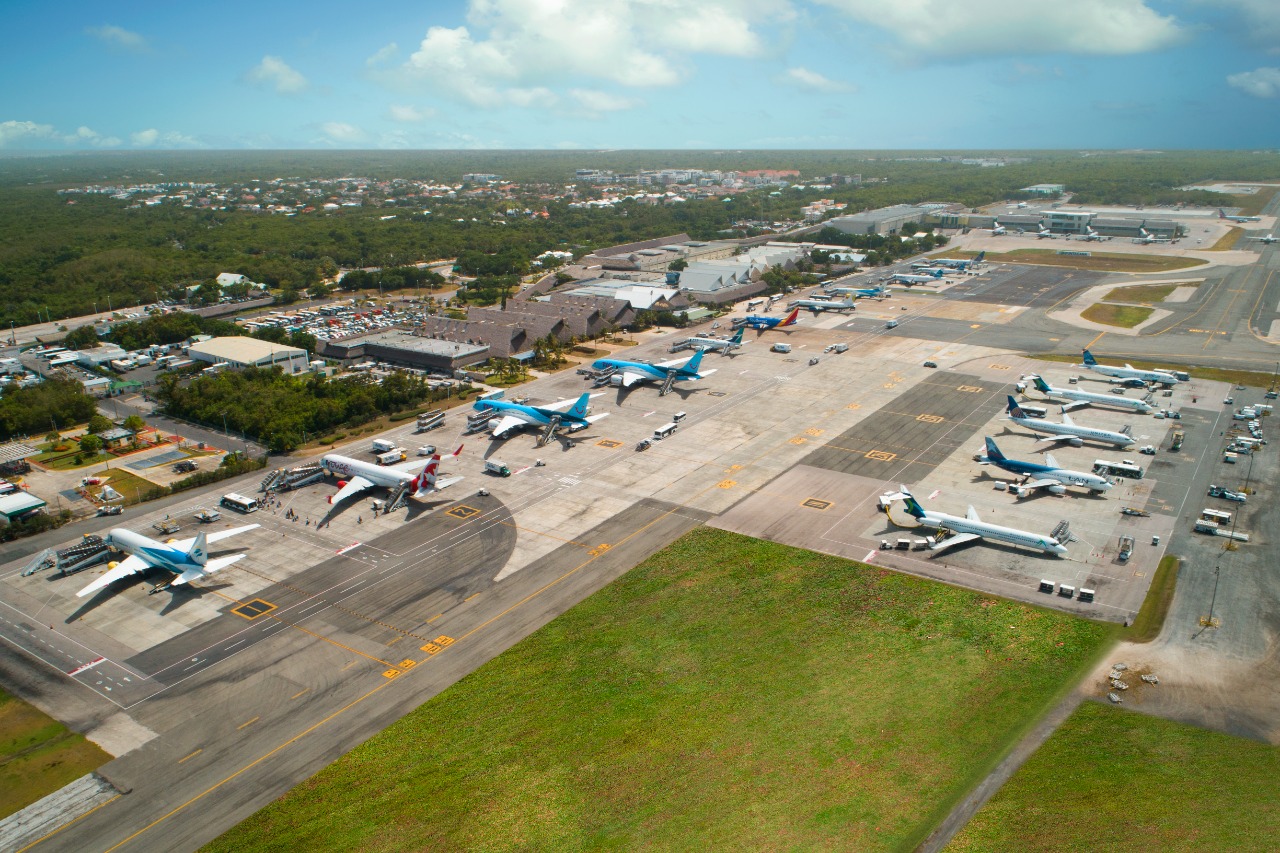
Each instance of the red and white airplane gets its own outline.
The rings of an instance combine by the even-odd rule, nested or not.
[[[431,456],[423,468],[415,472],[417,461],[390,466],[383,466],[335,454],[329,454],[322,457],[321,464],[327,472],[339,478],[339,491],[329,498],[329,503],[335,505],[354,495],[373,487],[387,488],[393,491],[408,486],[412,497],[423,497],[461,481],[463,477],[439,478],[438,473],[443,458],[438,454]],[[446,458],[453,459],[460,455],[461,446]]]

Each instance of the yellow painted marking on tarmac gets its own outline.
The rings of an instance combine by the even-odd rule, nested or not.
[[[896,383],[893,382],[883,383],[882,388],[889,389],[896,387]]]
[[[963,386],[958,386],[957,390],[962,392],[973,393],[979,393],[983,392],[984,388],[973,386],[961,385]]]
[[[428,619],[427,622],[430,623],[435,621],[443,616],[443,613],[439,613],[434,616]]]
[[[734,471],[741,470],[744,466],[740,464],[735,464],[730,466],[727,470],[730,471]]]
[[[972,324],[971,323],[970,328],[975,329],[977,329],[982,328],[982,324]]]
[[[357,664],[360,661],[356,660],[352,661],[340,670],[344,672]]]
[[[789,440],[789,443],[795,445],[802,445],[806,443],[807,439],[801,436],[797,436]]]
[[[622,446],[623,443],[615,440],[607,439],[603,439],[596,443],[598,446],[610,449],[615,449]]]
[[[121,793],[80,815],[65,824],[34,840],[24,847],[17,850],[16,853],[24,853],[79,821],[121,798]]]
[[[440,646],[434,643],[428,643],[420,647],[420,650],[427,652],[430,655],[435,655],[441,650]]]
[[[398,665],[401,670],[406,670],[411,668],[418,663],[416,660],[410,659],[403,659]]]
[[[199,754],[203,751],[202,748],[197,748],[196,750],[179,760],[177,763],[182,764]]]
[[[807,508],[815,509],[820,511],[824,511],[830,508],[833,504],[832,502],[815,498],[810,498],[802,502],[801,506]]]
[[[1059,342],[1060,338],[1053,337],[1053,338],[1048,339],[1052,342]]]
[[[392,679],[398,677],[401,673],[401,671],[397,669],[388,669],[383,672],[384,677],[388,679]]]
[[[810,428],[805,431],[807,435],[816,437],[824,434],[825,430],[817,428]]]
[[[942,416],[927,414],[921,414],[916,419],[917,421],[929,423],[941,423],[946,419]]]
[[[277,609],[277,606],[259,598],[256,598],[231,609],[231,612],[245,619],[250,621]]]
[[[385,644],[388,648],[389,647],[399,642],[404,638],[403,635],[398,635],[390,641]]]
[[[990,369],[999,370],[1010,370],[1012,366],[1000,364],[992,364],[988,366]]]
[[[590,550],[589,553],[592,557],[596,557],[610,550],[613,547],[608,543],[602,543],[596,547]]]
[[[1138,571],[1134,571],[1134,576],[1137,578],[1141,578],[1145,577],[1145,572]]]
[[[897,458],[898,454],[886,451],[874,450],[867,452],[863,458],[879,461],[892,462]]]
[[[256,722],[260,719],[260,716],[256,716],[237,727],[240,731]]]
[[[1103,337],[1108,333],[1105,331],[1101,331],[1098,335],[1081,349],[1090,349]]]
[[[479,514],[481,510],[465,505],[458,505],[446,511],[445,515],[464,520]]]
[[[440,635],[433,641],[442,647],[451,645],[456,641],[455,638],[445,635]]]
[[[310,688],[306,688],[296,693],[289,698],[293,699],[297,699],[305,694],[310,691]]]
[[[480,593],[479,592],[472,595],[465,599],[464,598],[464,603],[468,602],[477,597],[482,593]]]
[[[861,408],[861,405],[858,403],[850,403],[844,408],[851,410],[856,410]]]
[[[499,524],[510,527],[517,530],[532,534],[554,539],[561,542],[581,547],[587,547],[584,543],[558,536],[531,528],[521,526],[509,521],[501,521]]]
[[[731,489],[736,485],[736,481],[729,479],[718,482],[718,488],[725,489]]]
[[[1275,271],[1271,270],[1259,291],[1259,295],[1253,307],[1250,312],[1247,322],[1247,326],[1251,334],[1257,339],[1271,345],[1277,345],[1278,342],[1269,339],[1258,334],[1253,328],[1253,318],[1257,314],[1258,308],[1269,287],[1271,279]]]

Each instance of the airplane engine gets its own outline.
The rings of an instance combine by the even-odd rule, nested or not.
[[[1069,439],[1069,443],[1074,447],[1082,447],[1083,441],[1080,437],[1076,436]]]
[[[611,376],[609,384],[615,387],[621,387],[623,378],[621,375],[616,375]]]
[[[119,565],[119,561],[109,561],[107,565],[108,569],[111,570],[115,569]]]
[[[171,538],[166,540],[165,544],[170,545],[171,545],[175,544],[177,540],[175,538]]]
[[[1047,487],[1048,491],[1056,495],[1062,495],[1066,493],[1066,487],[1062,484],[1055,484]]]

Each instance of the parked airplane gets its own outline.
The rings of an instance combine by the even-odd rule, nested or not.
[[[824,311],[835,311],[839,312],[856,310],[854,299],[848,298],[843,301],[835,301],[815,299],[801,299],[790,302],[790,306],[794,308],[804,308],[816,313],[820,313]]]
[[[1253,222],[1260,221],[1261,217],[1257,216],[1226,215],[1222,208],[1218,208],[1219,219],[1227,220],[1238,223]]]
[[[990,230],[992,236],[1003,236],[1007,234],[1007,228],[997,222],[993,222],[993,226]]]
[[[1176,375],[1169,371],[1137,369],[1126,363],[1123,367],[1099,364],[1089,350],[1085,349],[1083,353],[1083,367],[1103,375],[1124,379],[1136,379],[1146,382],[1154,382],[1166,385],[1174,385],[1180,381]]]
[[[105,538],[106,544],[129,555],[123,561],[108,563],[108,571],[78,592],[77,597],[87,596],[123,578],[155,568],[160,568],[174,575],[167,584],[158,585],[151,592],[201,579],[243,558],[246,554],[237,554],[227,557],[209,559],[207,552],[209,544],[258,528],[258,523],[211,533],[200,532],[193,539],[171,540],[167,543],[121,528],[112,529]]]
[[[1008,399],[1007,411],[1009,420],[1036,433],[1040,442],[1066,442],[1076,447],[1082,446],[1084,440],[1088,440],[1124,448],[1131,446],[1136,442],[1127,432],[1128,426],[1119,432],[1087,427],[1074,424],[1069,415],[1064,413],[1062,422],[1053,422],[1040,418],[1033,417],[1023,410],[1011,394]],[[1040,437],[1040,433],[1047,433],[1047,437]]]
[[[387,488],[395,492],[405,487],[411,497],[422,497],[461,481],[464,477],[453,477],[441,479],[437,476],[442,457],[438,454],[432,456],[417,475],[411,470],[419,464],[416,460],[396,466],[383,466],[335,454],[327,454],[321,458],[321,466],[332,475],[347,478],[338,482],[339,491],[329,497],[328,502],[335,506],[350,497],[373,487]],[[456,458],[462,450],[461,445],[446,458]]]
[[[1105,237],[1094,230],[1091,226],[1087,226],[1086,232],[1082,235],[1080,239],[1087,242],[1094,241],[1103,241],[1110,238]]]
[[[955,274],[959,271],[946,267],[933,267],[926,265],[913,265],[913,271],[918,274],[933,275],[939,275],[943,277],[951,274]]]
[[[640,382],[656,381],[668,384],[683,380],[698,380],[715,373],[715,368],[699,372],[699,368],[704,352],[700,350],[690,358],[661,362],[655,364],[617,359],[599,359],[592,364],[593,369],[598,371],[613,370],[608,380],[610,384],[628,388]],[[797,313],[798,309],[791,314],[792,317]]]
[[[1103,406],[1129,410],[1144,414],[1152,412],[1153,408],[1147,401],[1115,394],[1103,394],[1067,389],[1056,388],[1049,385],[1038,375],[1032,374],[1021,378],[1025,381],[1030,379],[1038,391],[1051,399],[1070,401],[1061,409],[1064,413],[1091,405]]]
[[[983,261],[985,257],[985,251],[980,251],[976,257],[971,259],[930,258],[930,262],[936,265],[962,270],[966,270],[972,266],[980,265]]]
[[[493,439],[502,439],[515,431],[528,426],[548,429],[554,422],[557,428],[564,427],[569,432],[577,432],[606,417],[608,413],[590,415],[589,399],[594,395],[588,392],[583,394],[575,401],[567,399],[543,406],[524,405],[497,399],[482,399],[475,402],[472,409],[481,412],[488,411],[502,414],[491,421],[491,431]]]
[[[942,278],[942,274],[915,275],[896,273],[891,276],[890,281],[902,283],[911,286],[918,284],[937,284],[938,280]]]
[[[1037,239],[1055,239],[1057,235],[1053,233],[1047,228],[1041,227],[1036,233]]]
[[[734,350],[743,346],[747,342],[743,340],[745,325],[740,325],[731,337],[725,338],[696,336],[686,339],[685,344],[691,346],[712,351],[717,351],[727,355]]]
[[[1148,232],[1144,228],[1140,228],[1140,236],[1132,240],[1136,244],[1150,244],[1154,243],[1167,242],[1166,238],[1159,237]]]
[[[983,539],[1023,546],[1062,556],[1068,554],[1067,550],[1054,536],[1037,534],[982,521],[974,507],[970,505],[964,517],[924,510],[903,485],[900,492],[881,496],[881,506],[885,507],[894,500],[903,499],[908,513],[917,519],[921,526],[937,529],[940,537],[943,533],[950,534],[930,545],[931,550],[938,551],[968,542]]]
[[[1268,244],[1274,243],[1280,241],[1280,238],[1272,234],[1266,234],[1268,235],[1257,237],[1248,237],[1247,239],[1259,241]]]
[[[743,319],[734,321],[734,327],[747,326],[760,331],[776,328],[782,328],[796,324],[800,309],[794,309],[784,317],[776,317],[757,315],[750,315]]]
[[[830,295],[844,295],[849,296],[855,299],[866,297],[878,299],[888,298],[891,294],[889,290],[882,285],[869,288],[835,287],[825,291]]]
[[[974,459],[982,465],[992,465],[1011,473],[1024,476],[1024,481],[1010,487],[1016,496],[1025,496],[1037,489],[1044,488],[1054,494],[1064,494],[1068,486],[1077,486],[1089,489],[1092,494],[1099,494],[1111,488],[1113,484],[1111,480],[1097,474],[1074,471],[1061,468],[1051,454],[1045,454],[1045,464],[1012,460],[1004,455],[991,437],[985,437],[986,454],[978,453]]]

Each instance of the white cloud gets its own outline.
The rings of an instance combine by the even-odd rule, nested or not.
[[[161,136],[160,140],[164,147],[171,148],[201,148],[208,147],[201,140],[195,137],[174,131],[170,131],[165,133]]]
[[[689,75],[695,55],[757,57],[768,49],[759,31],[795,17],[788,0],[470,0],[467,27],[431,27],[415,51],[398,71],[401,84],[425,83],[445,95],[487,107],[532,104],[547,106],[560,101],[550,87],[572,81],[599,80],[630,87],[672,86]]]
[[[1280,53],[1280,5],[1272,0],[1193,0],[1199,5],[1223,10],[1231,17],[1226,23],[1226,28],[1233,31],[1251,44],[1263,46],[1272,54]]]
[[[628,110],[640,105],[640,100],[597,90],[581,89],[573,89],[568,93],[582,108],[592,112],[606,112]]]
[[[424,109],[409,105],[391,104],[388,113],[393,121],[408,123],[417,123],[425,121],[435,115],[435,111],[430,109]]]
[[[155,144],[159,137],[159,131],[153,128],[150,128],[131,134],[131,140],[133,145],[140,147],[148,147]]]
[[[8,120],[0,123],[0,147],[5,147],[15,142],[48,139],[57,136],[54,126],[25,121]]]
[[[395,59],[399,52],[399,48],[396,42],[391,42],[380,49],[366,59],[366,65],[371,66],[380,65]]]
[[[103,25],[99,26],[87,27],[85,32],[112,47],[137,52],[145,52],[148,48],[148,44],[145,38],[139,34],[114,25]]]
[[[948,0],[915,0],[886,3],[881,0],[817,0],[865,24],[886,29],[917,59],[976,56],[1063,53],[1090,55],[1124,55],[1157,50],[1177,44],[1188,34],[1175,17],[1158,14],[1144,0],[1074,0],[1068,3],[1038,3],[1025,0],[971,0],[962,4]]]
[[[780,78],[779,82],[815,91],[830,93],[855,91],[857,87],[829,79],[821,74],[802,67],[791,67]]]
[[[280,94],[294,94],[304,91],[308,85],[307,79],[277,56],[265,55],[261,62],[246,74],[246,79],[253,84],[272,87]]]
[[[67,136],[66,140],[70,143],[87,143],[95,147],[117,147],[123,142],[119,137],[111,136],[103,136],[99,133],[86,126],[80,126],[75,133]]]
[[[1280,68],[1272,67],[1261,67],[1252,71],[1230,75],[1226,78],[1229,85],[1255,97],[1262,98],[1271,98],[1280,97]]]
[[[353,143],[364,139],[365,135],[361,129],[351,124],[343,122],[326,122],[320,127],[329,140],[340,143]]]

